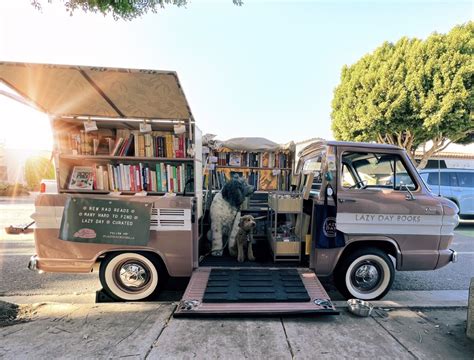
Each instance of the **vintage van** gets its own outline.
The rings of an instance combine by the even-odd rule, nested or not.
[[[36,220],[35,238],[36,254],[29,260],[28,268],[44,272],[86,273],[99,267],[99,277],[105,293],[114,300],[129,301],[148,299],[163,287],[166,279],[191,278],[174,316],[190,316],[220,314],[254,314],[337,313],[318,277],[333,275],[337,287],[344,296],[369,300],[381,298],[390,290],[396,270],[434,270],[457,260],[456,252],[450,249],[454,228],[458,225],[457,206],[451,201],[431,195],[403,149],[387,145],[318,141],[301,151],[295,175],[295,194],[305,194],[294,219],[295,230],[306,243],[307,254],[301,249],[301,260],[296,262],[239,262],[229,257],[203,257],[199,245],[206,240],[203,232],[201,133],[197,127],[176,73],[167,71],[120,69],[97,67],[48,65],[0,62],[0,80],[22,95],[38,108],[49,114],[54,135],[57,194],[39,194],[32,217]],[[315,220],[326,205],[337,209],[332,224],[344,241],[336,247],[322,246],[319,240],[322,231],[329,232]]]

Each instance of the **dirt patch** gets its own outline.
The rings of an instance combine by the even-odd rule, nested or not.
[[[10,326],[21,322],[25,322],[30,320],[31,313],[32,309],[29,305],[18,305],[2,301],[0,301],[0,327]]]

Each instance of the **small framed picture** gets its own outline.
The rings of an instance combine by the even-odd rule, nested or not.
[[[92,190],[94,181],[94,172],[92,167],[75,166],[73,170],[69,184],[69,189],[78,190]]]

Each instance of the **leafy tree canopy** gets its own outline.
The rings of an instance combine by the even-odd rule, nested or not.
[[[55,177],[54,167],[51,161],[44,157],[38,156],[34,156],[27,159],[25,163],[25,179],[29,189],[34,190],[38,190],[40,183],[42,179],[54,179]]]
[[[423,148],[423,155],[419,166],[424,167],[429,157],[447,147],[451,142],[468,143],[474,140],[474,119],[472,114],[474,99],[473,85],[474,79],[474,21],[454,28],[447,34],[433,34],[425,40],[404,38],[395,43],[385,42],[371,54],[366,55],[354,64],[343,68],[340,83],[335,90],[332,105],[332,127],[335,137],[340,140],[353,141],[373,141],[398,145],[407,149],[413,159],[417,149]]]
[[[70,12],[71,16],[75,10],[80,9],[86,12],[99,12],[105,15],[112,14],[115,19],[131,20],[151,12],[155,13],[159,10],[164,8],[168,5],[173,5],[179,7],[187,6],[188,0],[62,0],[65,4],[66,9]],[[31,0],[32,5],[40,11],[42,7],[42,0]],[[243,4],[243,0],[232,0],[234,4],[240,6]],[[52,2],[52,0],[48,0],[48,2]]]

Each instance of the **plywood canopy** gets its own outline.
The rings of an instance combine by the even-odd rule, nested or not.
[[[121,118],[185,120],[192,119],[192,115],[181,87],[176,73],[171,71],[164,71],[110,68],[98,67],[0,62],[0,80],[35,105],[41,110],[53,116],[75,116]]]

